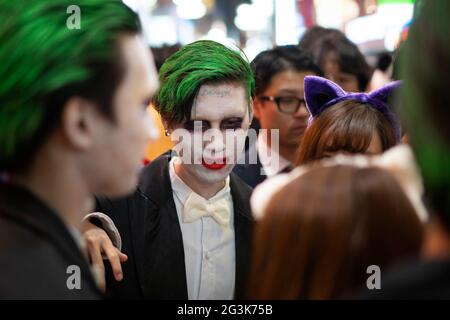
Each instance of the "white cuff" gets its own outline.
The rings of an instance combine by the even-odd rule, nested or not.
[[[121,252],[122,246],[122,242],[120,234],[114,223],[110,217],[105,214],[101,212],[94,212],[89,214],[88,214],[84,217],[82,221],[89,220],[92,218],[96,218],[97,219],[101,222],[102,228],[107,234],[115,247],[119,249]]]

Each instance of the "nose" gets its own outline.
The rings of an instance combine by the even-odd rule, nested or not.
[[[309,113],[307,109],[305,103],[301,104],[298,110],[293,115],[294,118],[304,118],[309,117]]]
[[[222,131],[217,129],[208,129],[203,135],[204,146],[204,150],[212,154],[220,153],[224,151],[225,147],[224,139],[224,135]]]

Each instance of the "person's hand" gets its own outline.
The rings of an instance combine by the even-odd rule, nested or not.
[[[115,280],[120,282],[123,278],[121,263],[127,261],[128,257],[115,247],[108,235],[105,231],[86,220],[83,223],[83,236],[85,240],[89,257],[92,265],[96,273],[98,284],[103,293],[106,289],[105,273],[102,252],[107,258],[111,265]]]

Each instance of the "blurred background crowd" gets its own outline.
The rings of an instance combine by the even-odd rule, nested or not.
[[[395,78],[393,61],[400,45],[406,38],[413,18],[415,7],[420,6],[420,1],[407,0],[226,0],[125,0],[124,2],[139,13],[143,26],[147,41],[152,50],[157,68],[172,54],[184,45],[197,40],[206,39],[241,48],[251,62],[261,52],[277,46],[299,44],[311,54],[330,79],[335,81],[348,91],[368,91],[378,88]],[[147,150],[147,161],[154,159],[171,145],[170,139],[162,135],[160,140],[151,144]],[[358,74],[360,84],[357,88],[343,84],[347,80],[342,73]],[[339,60],[340,67],[336,68],[336,64],[326,62]],[[333,59],[324,59],[334,55]],[[158,123],[162,133],[162,124]]]

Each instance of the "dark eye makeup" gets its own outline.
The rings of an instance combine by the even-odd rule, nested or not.
[[[221,124],[221,129],[224,130],[233,130],[242,128],[243,118],[239,117],[235,117],[233,118],[225,119]]]
[[[194,131],[197,128],[203,131],[204,131],[210,128],[209,122],[204,120],[190,120],[186,122],[185,123],[183,126],[186,130],[190,131]]]
[[[222,130],[234,130],[239,129],[242,127],[243,119],[242,117],[231,117],[233,118],[228,118],[221,121],[220,128]],[[211,128],[211,125],[209,121],[203,120],[189,120],[184,123],[183,128],[189,131],[194,131],[197,126],[200,130],[205,131]]]

